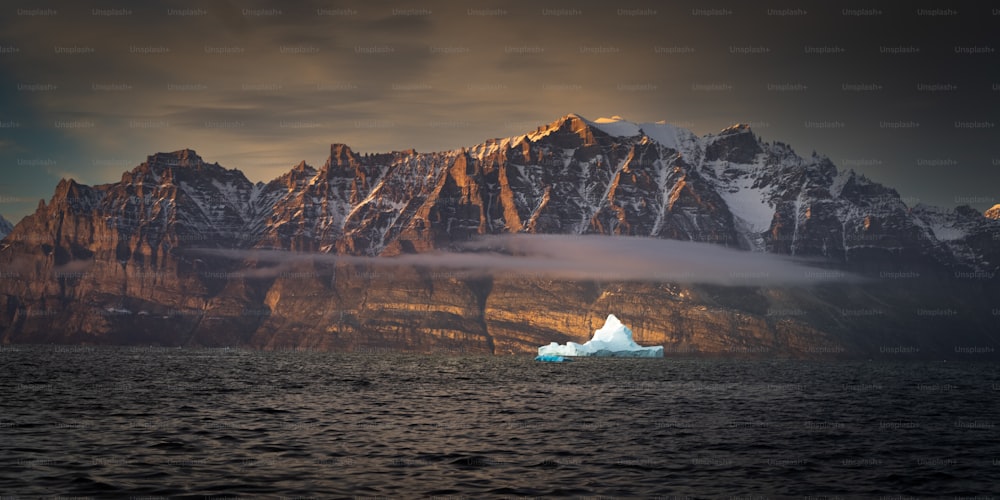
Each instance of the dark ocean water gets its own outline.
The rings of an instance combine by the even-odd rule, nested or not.
[[[530,357],[473,357],[395,354],[270,353],[233,350],[31,347],[0,347],[0,490],[6,498],[47,496],[140,497],[348,498],[597,496],[637,498],[936,497],[949,498],[1000,495],[1000,367],[993,364],[686,360],[662,359],[588,359],[566,364],[535,363]]]

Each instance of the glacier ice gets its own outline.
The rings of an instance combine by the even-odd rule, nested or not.
[[[535,361],[548,362],[558,363],[572,361],[562,356],[550,354],[541,354],[535,357]]]
[[[663,346],[643,347],[634,342],[632,330],[626,326],[613,314],[609,314],[604,325],[599,329],[595,331],[593,338],[582,345],[574,342],[569,342],[563,345],[553,342],[546,346],[538,347],[538,356],[583,356],[606,357],[663,357]]]

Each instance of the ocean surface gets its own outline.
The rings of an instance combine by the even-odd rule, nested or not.
[[[493,357],[378,353],[366,354],[112,347],[2,346],[0,350],[0,498],[71,497],[122,498],[467,498],[581,497],[662,498],[903,498],[907,497],[984,498],[1000,495],[1000,366],[985,363],[748,361],[684,359],[586,359],[564,364],[537,363],[527,356]]]

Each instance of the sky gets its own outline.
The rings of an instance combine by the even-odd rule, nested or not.
[[[970,205],[982,210],[1000,202],[1000,105],[1000,7],[986,2],[857,2],[621,1],[332,1],[275,2],[246,0],[152,1],[12,1],[0,5],[0,214],[15,222],[49,198],[60,177],[91,185],[112,182],[156,152],[193,148],[207,161],[242,170],[252,182],[274,179],[302,160],[317,167],[326,160],[330,143],[345,143],[361,154],[396,150],[439,151],[474,145],[490,138],[519,135],[573,112],[590,119],[618,115],[635,122],[666,121],[706,135],[736,123],[748,123],[763,140],[787,142],[803,157],[815,151],[829,156],[840,169],[853,169],[898,190],[907,204]]]

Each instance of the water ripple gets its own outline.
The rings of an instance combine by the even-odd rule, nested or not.
[[[1000,375],[996,366],[975,364],[901,364],[678,360],[584,360],[564,365],[539,364],[523,357],[470,357],[257,352],[226,350],[94,348],[80,349],[35,346],[0,352],[0,492],[19,495],[159,496],[201,498],[228,495],[269,498],[300,495],[326,498],[454,496],[516,497],[601,495],[618,497],[817,496],[971,496],[992,494],[1000,446],[997,425]]]

